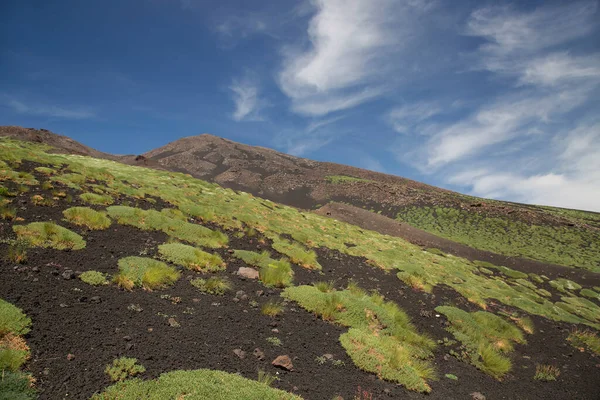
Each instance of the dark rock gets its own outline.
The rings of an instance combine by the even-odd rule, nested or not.
[[[245,359],[246,357],[246,352],[241,349],[237,348],[239,349],[234,349],[233,352],[237,357],[241,359]]]
[[[131,336],[127,335],[123,337],[123,340],[128,341],[128,342],[132,340]]]
[[[255,348],[253,352],[253,354],[257,359],[262,361],[263,360],[265,359],[265,355],[263,351],[259,348]]]
[[[90,302],[93,303],[97,304],[102,302],[102,300],[100,296],[94,296],[90,298]]]
[[[63,272],[61,275],[63,278],[63,279],[67,280],[74,279],[76,276],[73,270],[68,269],[64,271]]]

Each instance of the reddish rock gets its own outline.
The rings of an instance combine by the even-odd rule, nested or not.
[[[289,356],[287,355],[281,355],[276,358],[276,359],[272,361],[272,365],[279,368],[289,371],[293,371],[293,365],[291,360]]]

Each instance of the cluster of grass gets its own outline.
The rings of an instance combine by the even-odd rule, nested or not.
[[[221,232],[212,230],[203,226],[187,222],[177,218],[172,218],[165,213],[160,212],[153,210],[145,210],[124,206],[112,206],[107,208],[109,216],[119,223],[136,227],[143,230],[160,230],[173,237],[194,244],[211,248],[218,248],[227,244],[228,240],[227,236]]]
[[[65,228],[50,222],[34,222],[27,225],[17,225],[13,226],[13,230],[17,235],[18,239],[27,241],[31,246],[36,247],[53,248],[59,250],[77,250],[85,248],[86,242],[80,235]]]
[[[161,258],[165,260],[192,270],[207,272],[213,272],[220,271],[225,269],[225,264],[222,259],[218,254],[211,254],[191,246],[179,243],[169,243],[160,245],[158,249]]]
[[[520,256],[547,262],[569,266],[585,268],[595,272],[600,272],[600,233],[596,230],[588,230],[566,226],[554,226],[532,225],[507,218],[489,217],[469,211],[446,207],[420,207],[412,206],[400,211],[397,218],[416,227],[446,238],[480,249],[512,256]]]
[[[224,295],[228,291],[232,290],[232,284],[227,278],[223,277],[212,277],[207,279],[197,278],[190,281],[191,284],[202,292],[215,295]]]
[[[261,313],[264,315],[271,316],[269,317],[274,317],[280,314],[284,311],[284,307],[281,303],[274,301],[270,301],[262,305],[261,309]]]
[[[133,377],[146,371],[145,367],[137,363],[138,360],[134,358],[120,357],[120,358],[113,360],[112,364],[107,365],[105,369],[105,373],[110,377],[111,381],[116,382],[123,381],[129,378]]]
[[[499,302],[531,314],[562,322],[588,325],[600,330],[600,325],[587,307],[585,312],[575,313],[567,310],[566,301],[561,308],[551,301],[551,293],[543,289],[534,289],[501,274],[488,275],[483,269],[459,257],[437,257],[399,238],[387,236],[339,221],[277,204],[242,192],[238,192],[182,174],[125,165],[110,161],[71,155],[45,153],[47,146],[0,138],[0,159],[14,164],[16,160],[25,160],[45,165],[56,165],[62,168],[52,179],[68,177],[68,181],[76,180],[84,184],[87,175],[100,177],[103,170],[111,175],[103,187],[107,193],[143,199],[146,192],[188,215],[203,213],[207,219],[226,229],[249,229],[267,237],[275,235],[291,238],[309,249],[323,247],[349,255],[363,258],[372,266],[401,273],[400,278],[410,277],[427,290],[439,284],[447,285],[471,302],[485,308],[488,301]],[[148,214],[161,213],[140,211],[133,214],[130,208],[123,216],[128,224],[144,229],[164,229],[168,234],[178,217],[162,214],[167,220],[167,224],[152,224]],[[582,249],[578,245],[566,250],[565,255],[586,258],[591,253],[600,254],[596,248],[600,242],[592,239],[588,248]],[[557,247],[552,238],[532,233],[550,249]],[[515,236],[515,246],[524,247],[531,239]],[[199,238],[206,240],[204,234],[188,236]],[[502,237],[512,237],[503,230]]]
[[[86,271],[82,273],[79,277],[83,282],[93,286],[107,285],[109,282],[106,275],[98,271],[92,271]]]
[[[20,371],[21,366],[30,358],[30,351],[23,337],[30,329],[31,323],[31,319],[24,314],[19,308],[0,298],[0,398],[5,399],[33,399],[36,397],[31,376]]]
[[[144,381],[136,378],[123,381],[107,388],[103,393],[94,395],[91,400],[112,400],[116,399],[127,400],[142,399],[153,400],[176,399],[197,400],[211,399],[218,400],[236,400],[240,399],[253,400],[302,400],[297,396],[271,387],[264,382],[259,382],[244,378],[239,375],[218,371],[202,369],[201,370],[175,371],[162,374],[157,379]]]
[[[66,173],[64,174],[55,176],[51,178],[53,182],[57,182],[70,188],[80,190],[82,185],[86,183],[86,176],[78,173]]]
[[[538,364],[536,366],[536,371],[534,377],[535,380],[546,381],[555,381],[560,374],[560,370],[557,366]]]
[[[498,379],[502,378],[512,367],[511,360],[505,355],[513,350],[514,343],[525,343],[524,335],[521,330],[501,317],[484,311],[479,311],[471,313],[451,306],[439,306],[435,310],[447,317],[450,323],[448,329],[462,344],[466,350],[470,362],[475,366],[486,373]]]
[[[564,293],[568,293],[568,291],[572,291],[579,290],[583,287],[582,286],[570,280],[563,278],[558,278],[558,279],[550,281],[549,284],[554,288]]]
[[[106,215],[106,213],[94,210],[88,207],[72,207],[63,211],[63,215],[67,221],[79,226],[84,226],[93,230],[102,230],[108,228],[111,224],[111,220]]]
[[[13,207],[6,204],[1,206],[0,207],[0,219],[6,220],[10,221],[16,219],[17,215],[17,208]]]
[[[153,290],[163,288],[171,285],[179,279],[180,273],[174,268],[160,261],[149,258],[130,256],[119,260],[119,273],[113,277],[113,281],[120,287],[127,290],[131,290],[135,287],[142,287],[147,290]]]
[[[600,355],[600,337],[595,333],[589,330],[575,330],[568,336],[567,340],[571,343],[571,345],[577,348],[583,348],[587,349],[596,355]]]
[[[285,258],[278,260],[272,259],[269,252],[266,250],[260,253],[243,250],[235,250],[233,254],[236,257],[244,261],[245,263],[259,268],[259,278],[266,286],[282,288],[289,286],[292,284],[294,274],[290,264]]]
[[[111,196],[94,193],[84,193],[80,195],[79,194],[80,199],[85,202],[89,204],[96,205],[109,205],[114,203],[114,199]]]
[[[343,175],[329,175],[331,176],[326,176],[325,178],[329,183],[338,184],[354,182],[372,182],[371,180],[349,176]]]
[[[34,170],[39,173],[43,175],[49,176],[52,175],[56,173],[56,170],[48,167],[36,167]]]
[[[273,240],[272,247],[278,252],[288,257],[291,262],[308,269],[321,270],[322,268],[317,259],[317,256],[314,250],[306,249],[303,245],[283,239],[276,235],[272,238]]]
[[[386,301],[377,293],[368,294],[354,284],[351,288],[341,291],[323,291],[315,286],[300,286],[285,289],[282,296],[299,303],[301,307],[326,319],[351,328],[340,336],[340,342],[356,365],[363,370],[377,374],[380,378],[399,383],[411,390],[428,393],[431,389],[426,380],[435,379],[435,374],[432,364],[428,360],[431,356],[435,344],[433,340],[417,332],[406,313],[401,310],[395,303]]]
[[[24,264],[27,260],[27,251],[31,245],[28,240],[21,239],[17,239],[9,242],[8,252],[7,253],[7,257],[8,261],[19,264]]]

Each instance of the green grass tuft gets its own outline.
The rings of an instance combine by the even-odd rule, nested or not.
[[[556,381],[556,379],[560,374],[560,370],[557,366],[537,364],[536,367],[536,371],[534,377],[535,380],[546,381]]]
[[[512,366],[510,359],[503,354],[513,351],[514,343],[525,343],[523,332],[511,323],[496,315],[482,311],[470,313],[454,307],[446,306],[439,306],[435,310],[448,318],[450,325],[448,329],[462,344],[468,354],[470,362],[478,368],[495,378],[499,379],[509,372]]]
[[[194,244],[211,248],[217,248],[225,246],[228,241],[227,235],[221,232],[212,230],[203,226],[183,221],[180,219],[168,217],[167,213],[163,213],[153,210],[145,210],[124,206],[112,206],[107,208],[109,216],[121,224],[133,226],[143,230],[159,230],[175,238]]]
[[[571,344],[573,346],[577,348],[583,348],[587,349],[596,355],[600,355],[600,337],[595,333],[589,330],[575,330],[569,335],[567,339]]]
[[[319,270],[323,269],[317,260],[317,256],[314,250],[308,250],[303,245],[283,239],[277,236],[273,237],[273,248],[280,253],[283,254],[289,258],[291,262],[308,269]]]
[[[259,382],[244,378],[236,374],[232,374],[221,371],[202,370],[175,371],[162,374],[157,379],[151,380],[129,379],[106,388],[103,393],[92,396],[92,400],[135,400],[139,399],[152,400],[176,399],[195,400],[203,400],[207,399],[218,400],[301,400],[301,398],[281,390],[270,387],[263,382]]]
[[[190,282],[194,287],[198,288],[201,292],[216,295],[224,295],[228,291],[232,290],[232,284],[227,278],[223,277],[212,277],[208,279],[197,278],[190,281]]]
[[[355,288],[338,291],[323,292],[314,286],[301,286],[284,289],[283,296],[298,303],[304,308],[326,319],[351,328],[340,336],[340,341],[355,364],[363,370],[377,374],[382,379],[400,383],[409,389],[428,393],[431,389],[426,380],[436,379],[432,364],[428,360],[432,355],[432,351],[435,346],[434,340],[418,333],[410,321],[409,317],[394,302],[387,302],[377,293],[368,294]]]
[[[284,260],[278,260],[260,268],[259,273],[259,279],[267,286],[281,288],[289,286],[292,284],[294,274],[290,264]]]
[[[13,335],[25,335],[30,331],[31,323],[31,319],[24,314],[21,309],[6,301],[0,298],[0,335],[12,334]]]
[[[284,307],[281,303],[274,301],[270,301],[266,303],[261,307],[261,313],[264,315],[271,316],[269,317],[274,317],[284,312]]]
[[[106,285],[109,283],[105,274],[97,271],[87,271],[82,273],[79,277],[83,282],[93,286],[97,286]]]
[[[108,228],[111,224],[111,220],[107,217],[105,213],[94,210],[88,207],[73,207],[63,211],[63,215],[67,221],[79,226],[85,226],[90,229],[95,230],[102,230]]]
[[[85,248],[86,242],[80,235],[65,228],[50,222],[34,222],[27,225],[21,225],[13,226],[13,229],[19,239],[28,241],[31,246],[36,247],[53,248],[59,250],[77,250]]]
[[[136,287],[142,287],[147,290],[153,290],[167,287],[171,285],[180,278],[180,273],[174,268],[162,262],[149,258],[131,256],[119,260],[119,273],[113,277],[113,281],[123,289],[130,290]]]
[[[19,372],[3,371],[0,375],[0,399],[5,400],[35,400],[37,397],[36,391],[33,385],[34,379],[30,374]]]
[[[220,271],[225,269],[225,264],[222,259],[218,254],[211,254],[191,246],[179,243],[169,243],[160,245],[158,249],[161,258],[165,260],[192,270],[207,272],[213,272]]]
[[[113,360],[112,364],[106,365],[105,373],[110,377],[111,381],[116,382],[123,381],[126,379],[133,377],[146,371],[145,367],[137,363],[138,360],[135,358],[121,357],[120,358]]]
[[[114,203],[114,199],[112,197],[108,195],[104,195],[93,193],[84,193],[80,195],[79,194],[80,199],[85,202],[89,204],[96,205],[109,205]]]

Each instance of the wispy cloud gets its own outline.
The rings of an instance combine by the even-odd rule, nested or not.
[[[28,103],[12,98],[4,96],[4,104],[9,107],[14,111],[20,114],[35,116],[39,116],[52,117],[66,119],[87,119],[95,117],[97,115],[92,111],[86,108],[72,107],[72,108],[60,106],[35,103]]]
[[[323,128],[324,127],[335,123],[345,118],[345,116],[341,115],[342,116],[338,116],[330,118],[317,120],[312,121],[307,127],[306,131],[308,132],[306,133],[311,133],[318,130]]]
[[[228,89],[232,92],[232,98],[235,104],[235,109],[231,116],[235,121],[260,121],[264,120],[260,113],[266,104],[265,101],[260,98],[260,93],[258,83],[253,79],[247,76],[241,79],[234,79]]]
[[[406,3],[401,3],[391,0],[316,0],[312,2],[316,12],[310,21],[307,32],[310,44],[308,48],[287,47],[284,51],[284,60],[282,69],[279,74],[279,83],[282,90],[292,101],[292,109],[299,114],[312,115],[324,115],[337,111],[352,108],[384,94],[383,83],[390,77],[386,74],[394,67],[392,56],[402,50],[404,42],[409,35],[410,16],[424,11],[431,2],[423,0],[417,0]]]
[[[434,116],[441,113],[442,111],[441,107],[436,102],[416,102],[399,106],[394,108],[386,115],[386,119],[396,132],[404,134],[411,133],[414,127],[418,124],[429,119]]]

